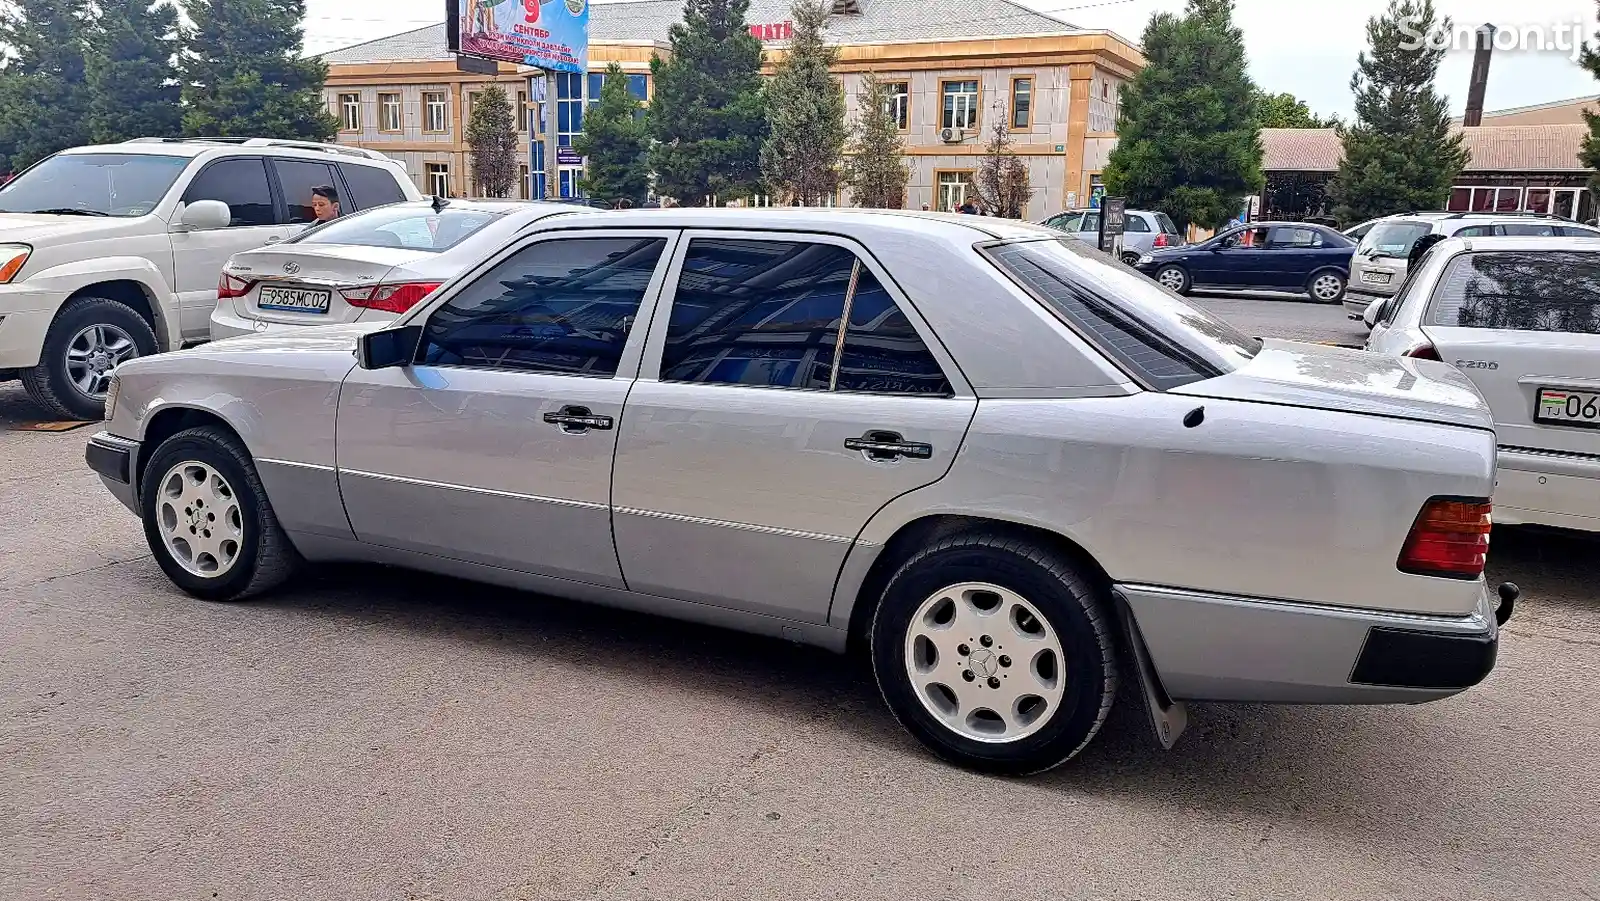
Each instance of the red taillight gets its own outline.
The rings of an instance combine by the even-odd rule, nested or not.
[[[217,292],[219,300],[243,297],[248,294],[254,282],[238,278],[224,272],[219,279]]]
[[[341,294],[351,306],[394,313],[404,313],[439,288],[442,283],[403,283],[341,290]]]
[[[1169,246],[1169,241],[1168,236],[1164,233],[1158,233],[1153,242],[1153,247],[1158,248],[1165,248]]]
[[[1474,580],[1484,572],[1491,528],[1491,503],[1486,500],[1459,500],[1434,498],[1425,504],[1406,540],[1398,561],[1399,570],[1415,574]]]
[[[1419,359],[1438,361],[1442,361],[1441,357],[1433,346],[1425,343],[1411,348],[1404,352],[1403,356]]]

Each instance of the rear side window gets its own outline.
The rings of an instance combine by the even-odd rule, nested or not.
[[[273,201],[267,178],[264,161],[259,158],[222,159],[209,165],[187,187],[183,199],[186,204],[201,200],[216,200],[227,204],[231,212],[230,227],[271,226],[276,224]]]
[[[1270,241],[1272,247],[1301,248],[1319,247],[1323,245],[1323,241],[1321,233],[1313,229],[1301,227],[1278,227],[1273,230]]]
[[[1557,231],[1560,236],[1588,238],[1593,239],[1600,238],[1600,233],[1595,230],[1576,226],[1558,226]]]
[[[1506,223],[1499,226],[1501,234],[1508,236],[1531,236],[1550,237],[1556,234],[1555,227],[1547,223]]]
[[[406,199],[397,181],[397,175],[384,168],[342,162],[339,166],[354,205],[345,209],[364,209],[402,201]]]
[[[1436,326],[1523,331],[1600,334],[1600,253],[1572,251],[1477,252],[1456,257],[1446,270],[1433,297],[1429,320]]]
[[[524,248],[485,273],[429,316],[418,358],[424,364],[603,377],[614,376],[631,327],[666,244],[662,238],[567,238],[540,242]]]
[[[1070,241],[1038,240],[989,246],[984,252],[1000,269],[1130,375],[1157,390],[1170,389],[1232,371],[1256,355],[1262,345],[1211,314],[1189,304],[1134,271],[1114,265],[1093,249],[1079,247]]]
[[[939,365],[886,290],[850,250],[834,245],[797,241],[695,238],[690,244],[674,297],[661,368],[662,380],[778,388],[946,395],[952,390]],[[853,273],[856,281],[854,295],[849,292]]]
[[[308,223],[316,220],[312,207],[312,189],[319,186],[337,186],[332,166],[326,163],[284,159],[276,159],[272,164],[279,180],[288,212],[288,222],[293,223]],[[349,211],[341,203],[342,212]]]
[[[1142,216],[1133,215],[1125,217],[1125,231],[1131,233],[1150,233],[1151,229],[1149,225]]]

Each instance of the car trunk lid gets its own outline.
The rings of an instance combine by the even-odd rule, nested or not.
[[[351,305],[340,291],[378,285],[395,269],[434,255],[413,249],[356,245],[288,244],[280,247],[266,248],[235,255],[224,273],[249,283],[248,293],[234,299],[235,311],[241,318],[292,324],[323,324],[356,321],[366,310]]]
[[[1257,356],[1236,371],[1170,390],[1176,394],[1312,408],[1493,430],[1493,421],[1488,406],[1470,381],[1451,366],[1433,361],[1390,357],[1344,348],[1267,339]]]
[[[1588,454],[1600,454],[1600,335],[1540,331],[1424,326],[1423,330],[1443,360],[1453,365],[1475,384],[1492,411],[1500,446]]]

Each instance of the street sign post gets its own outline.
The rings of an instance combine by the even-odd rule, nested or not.
[[[1100,203],[1101,215],[1101,225],[1099,237],[1099,247],[1102,251],[1115,256],[1120,254],[1126,219],[1126,197],[1103,196]]]

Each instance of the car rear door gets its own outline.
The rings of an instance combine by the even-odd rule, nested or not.
[[[647,319],[677,235],[673,230],[598,230],[542,233],[520,240],[498,254],[416,321],[423,326],[421,344],[412,366],[351,372],[340,392],[336,441],[340,489],[352,530],[364,542],[617,589],[623,584],[611,533],[611,470],[626,398],[642,353],[643,331],[633,326]]]
[[[186,187],[182,199],[185,204],[201,200],[218,200],[228,205],[231,215],[230,226],[221,229],[174,232],[171,237],[174,259],[174,286],[178,295],[183,336],[187,340],[203,340],[210,335],[210,318],[218,299],[217,289],[223,267],[232,255],[286,239],[291,232],[279,221],[265,163],[261,157],[230,156],[205,163]]]
[[[1288,290],[1298,290],[1303,287],[1319,260],[1318,252],[1323,242],[1321,234],[1312,228],[1303,226],[1276,226],[1272,230],[1269,240],[1269,254],[1264,258],[1267,264],[1263,270],[1263,276],[1272,287]]]
[[[634,591],[813,623],[825,622],[835,580],[848,550],[872,515],[893,498],[943,478],[953,461],[976,408],[976,400],[904,296],[858,244],[836,236],[705,231],[685,232],[620,429],[614,491],[616,542],[624,576]]]
[[[1421,327],[1441,357],[1461,369],[1474,382],[1493,410],[1500,446],[1588,454],[1600,453],[1600,251],[1482,251],[1458,255],[1447,267],[1422,318]]]

